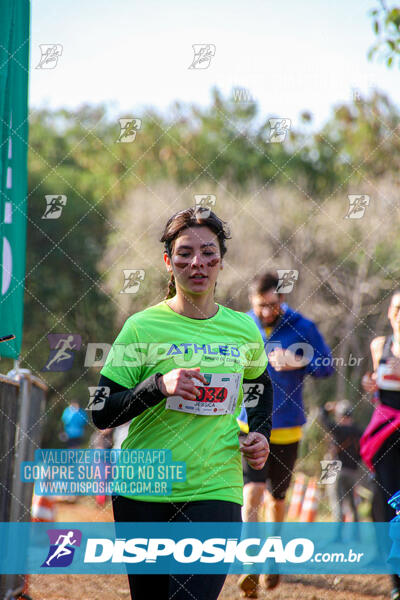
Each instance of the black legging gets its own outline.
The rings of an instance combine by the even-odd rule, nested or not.
[[[387,502],[391,496],[400,490],[400,432],[398,429],[388,438],[379,450],[374,458],[373,463],[376,475],[376,479],[381,495],[384,499],[384,511],[385,521],[390,521],[395,515],[394,509],[390,507]],[[400,577],[397,575],[392,575],[392,583],[394,588],[400,589]]]
[[[186,503],[142,502],[119,496],[112,496],[114,518],[115,522],[241,522],[241,505],[232,502],[213,500],[196,501]],[[132,600],[147,600],[152,597],[161,600],[217,600],[226,578],[226,574],[178,575],[136,575],[128,574],[131,596]]]

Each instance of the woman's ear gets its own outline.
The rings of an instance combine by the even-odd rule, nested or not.
[[[169,273],[172,273],[173,271],[170,258],[167,252],[164,252],[163,256],[164,262]]]

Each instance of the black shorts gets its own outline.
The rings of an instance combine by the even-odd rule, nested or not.
[[[270,444],[270,454],[264,467],[260,470],[256,470],[250,467],[245,459],[242,457],[244,483],[266,483],[268,489],[273,497],[277,499],[284,499],[290,484],[293,470],[297,457],[299,442],[295,442],[288,444]]]
[[[188,502],[152,502],[138,501],[120,496],[112,496],[113,509],[117,535],[124,535],[122,530],[118,533],[118,523],[125,522],[241,522],[241,505],[232,502],[215,500],[207,500]],[[226,578],[226,573],[219,574],[163,575],[129,574],[128,577],[132,600],[148,600],[153,597],[159,600],[217,600]]]

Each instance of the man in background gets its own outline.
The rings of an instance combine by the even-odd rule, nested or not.
[[[304,380],[307,375],[317,378],[330,376],[333,372],[332,361],[330,350],[314,323],[289,307],[284,301],[284,294],[278,292],[280,281],[276,272],[267,272],[256,277],[250,286],[249,297],[252,308],[248,313],[256,323],[263,338],[268,359],[268,372],[272,381],[274,398],[269,457],[263,469],[258,472],[243,462],[244,480],[244,498],[243,517],[244,521],[260,521],[260,508],[265,504],[265,520],[271,522],[283,522],[285,513],[285,497],[290,484],[302,434],[302,426],[307,421],[304,412],[302,393]],[[259,578],[257,575],[243,575],[239,580],[239,586],[246,597],[256,597]],[[244,407],[239,418],[239,424],[243,433],[248,431],[245,404],[252,401],[254,390],[245,388],[244,393]],[[279,574],[260,575],[260,584],[267,589],[273,589],[279,584]]]

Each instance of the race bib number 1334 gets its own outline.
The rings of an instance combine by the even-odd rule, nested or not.
[[[211,374],[203,373],[208,382],[206,386],[196,379],[196,388],[199,390],[200,394],[196,401],[186,400],[179,396],[171,396],[167,398],[166,408],[172,410],[207,416],[215,416],[234,413],[240,390],[241,377],[241,373],[232,373],[228,374],[214,373]]]

